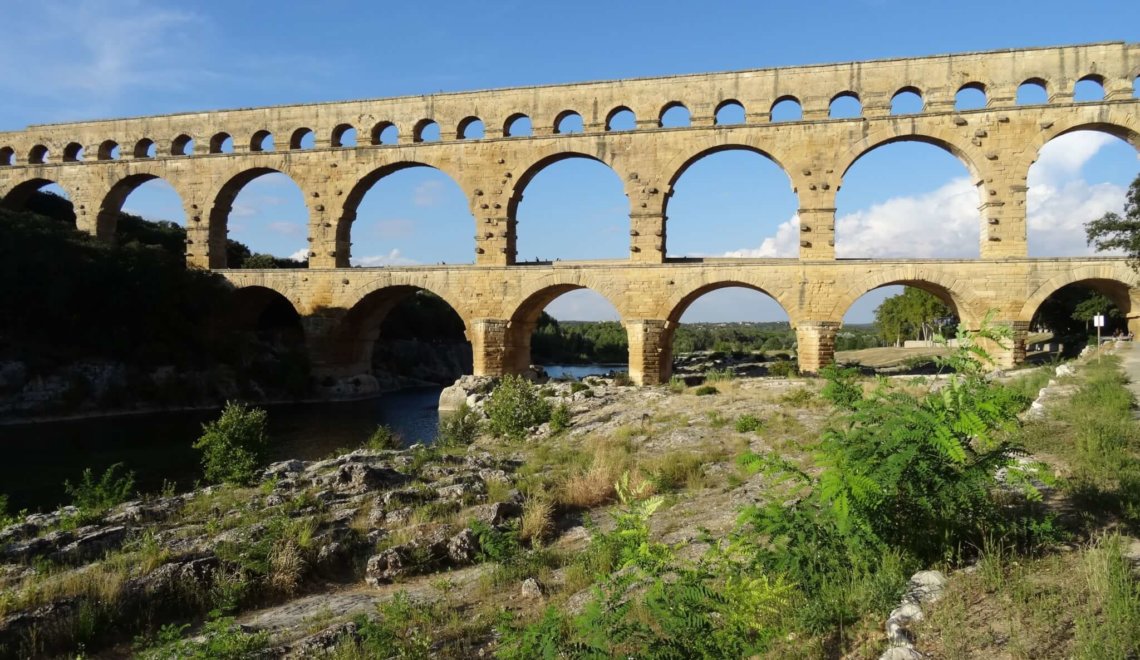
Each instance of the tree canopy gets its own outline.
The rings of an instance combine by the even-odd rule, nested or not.
[[[1126,197],[1123,216],[1114,212],[1108,212],[1101,217],[1087,222],[1085,227],[1088,244],[1094,246],[1097,251],[1123,251],[1134,269],[1140,270],[1140,174],[1130,186]]]
[[[905,339],[911,338],[925,340],[929,340],[939,326],[939,320],[951,318],[953,314],[949,307],[935,296],[920,289],[905,286],[903,293],[884,300],[875,311],[875,322],[881,336],[886,342],[898,345]]]

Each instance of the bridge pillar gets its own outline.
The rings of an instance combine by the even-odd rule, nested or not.
[[[665,255],[666,231],[666,220],[663,214],[655,212],[649,213],[632,213],[630,217],[631,224],[630,237],[630,260],[638,262],[663,263]]]
[[[990,340],[982,339],[978,340],[978,346],[987,352],[991,358],[990,366],[994,369],[1009,369],[1025,362],[1026,356],[1026,342],[1030,323],[1026,321],[994,320],[991,324],[996,328],[1009,328],[1010,336],[999,343]]]
[[[835,256],[834,237],[835,207],[825,208],[800,208],[798,212],[800,224],[800,244],[799,257],[803,260],[834,260]]]
[[[655,385],[665,383],[670,379],[672,365],[671,354],[666,345],[668,338],[667,321],[655,319],[640,319],[625,321],[629,350],[629,372],[631,380],[638,385]]]
[[[836,321],[800,321],[795,324],[795,329],[797,340],[797,355],[799,368],[802,373],[817,373],[823,367],[834,362],[835,343],[837,332],[841,324]]]
[[[1026,173],[1028,168],[1016,167],[995,161],[988,169],[981,184],[984,202],[978,207],[984,220],[980,242],[980,255],[981,259],[1024,258],[1028,256],[1027,246],[1026,196],[1027,190],[1024,175],[1019,177],[1016,172]]]
[[[509,373],[507,365],[508,347],[508,333],[510,322],[504,319],[482,318],[473,319],[467,323],[467,335],[472,347],[473,355],[473,374],[477,376],[499,376]]]
[[[358,336],[345,332],[342,324],[346,311],[339,310],[335,312],[324,311],[320,313],[301,315],[301,321],[312,372],[318,380],[326,377],[343,378],[372,372],[370,358],[375,338]]]

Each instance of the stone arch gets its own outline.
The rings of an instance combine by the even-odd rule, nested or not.
[[[1031,156],[1030,165],[1036,160],[1041,148],[1050,141],[1062,135],[1082,130],[1088,130],[1101,132],[1123,140],[1140,151],[1140,122],[1131,126],[1127,124],[1128,117],[1116,117],[1111,115],[1092,121],[1080,119],[1073,119],[1056,123],[1048,129],[1038,132],[1031,143]]]
[[[173,139],[171,143],[171,155],[176,156],[188,156],[193,155],[194,147],[194,141],[192,137],[186,134],[181,134]]]
[[[713,113],[714,119],[714,125],[726,125],[747,124],[747,109],[743,103],[737,99],[733,98],[729,98],[721,101],[716,105]],[[743,120],[739,122],[723,122],[720,117],[721,112],[731,107],[739,107]]]
[[[126,200],[138,187],[149,181],[164,178],[157,174],[145,172],[128,175],[115,182],[101,200],[99,209],[96,218],[96,235],[110,239],[116,234],[118,216],[121,211]],[[184,202],[184,198],[181,192],[171,184],[179,198]]]
[[[563,110],[562,112],[558,113],[554,119],[553,126],[553,134],[566,134],[569,132],[564,129],[563,122],[569,119],[576,118],[583,123],[583,133],[585,128],[584,124],[584,120],[578,112],[573,110]]]
[[[367,193],[382,179],[396,172],[410,168],[425,167],[437,170],[449,177],[470,199],[472,194],[461,184],[462,178],[448,164],[413,161],[399,161],[374,168],[360,176],[345,197],[341,210],[336,222],[336,240],[337,246],[336,267],[343,268],[350,266],[351,252],[351,234],[359,206]]]
[[[663,214],[667,211],[668,201],[673,193],[673,187],[688,168],[706,156],[725,151],[738,150],[753,152],[773,162],[788,176],[789,183],[795,193],[794,179],[781,159],[769,151],[757,146],[743,142],[724,144],[713,143],[711,137],[708,142],[700,147],[695,152],[682,154],[669,163],[662,171],[669,176],[666,189],[663,194],[662,205]]]
[[[269,328],[264,328],[267,314],[273,315],[275,321],[295,320],[295,326],[285,329],[291,336],[286,340],[299,346],[305,344],[306,334],[297,302],[266,283],[262,284],[235,287],[230,316],[233,326],[240,330],[251,331],[261,333]]]
[[[691,111],[683,102],[674,100],[668,102],[661,107],[658,113],[658,127],[665,127],[666,115],[670,113],[677,115],[681,115],[683,118],[677,127],[687,127],[691,126]]]
[[[1051,296],[1063,287],[1073,284],[1082,284],[1101,293],[1113,301],[1129,322],[1132,329],[1140,311],[1140,291],[1136,288],[1138,284],[1136,273],[1123,264],[1118,262],[1082,266],[1063,272],[1038,285],[1029,295],[1017,315],[1017,320],[1029,323],[1040,306]]]
[[[425,133],[429,131],[432,127],[439,129],[439,124],[433,118],[425,118],[418,121],[413,128],[413,142],[418,143],[433,141],[438,141],[439,138],[431,140],[425,137]]]
[[[28,164],[47,164],[49,157],[49,150],[47,146],[42,144],[37,144],[30,149],[28,154],[27,161]]]
[[[1024,80],[1019,84],[1015,93],[1015,105],[1026,105],[1030,104],[1019,101],[1023,93],[1027,93],[1036,88],[1041,90],[1044,94],[1044,99],[1043,103],[1048,103],[1049,96],[1051,92],[1050,86],[1048,80],[1042,76],[1030,76]]]
[[[71,142],[64,147],[63,154],[63,162],[82,162],[84,159],[84,149],[83,145],[77,142]]]
[[[901,116],[919,114],[925,110],[925,105],[926,99],[919,87],[912,85],[905,85],[897,89],[891,97],[891,106],[890,115],[897,116]],[[920,102],[920,107],[915,111],[896,111],[896,103],[900,98],[911,94],[916,95]]]
[[[257,131],[252,135],[249,146],[250,152],[263,152],[274,151],[273,135],[269,130],[263,129]]]
[[[36,177],[21,182],[10,188],[4,195],[2,200],[4,205],[9,208],[18,209],[22,208],[33,194],[45,186],[54,184],[59,186],[73,199],[73,192],[59,180]]]
[[[457,139],[480,139],[485,136],[485,126],[482,120],[478,116],[472,115],[461,120],[458,124],[456,134]],[[468,133],[478,124],[483,129],[483,135],[476,137]]]
[[[356,146],[356,128],[351,124],[345,122],[334,127],[330,136],[330,140],[331,146],[335,147]],[[347,144],[349,135],[352,135],[352,145]]]
[[[988,87],[985,83],[977,81],[970,81],[960,86],[955,93],[955,99],[954,110],[982,110],[987,108],[990,101],[990,97],[988,91]],[[969,92],[976,92],[981,94],[981,102],[980,106],[974,107],[959,107],[962,105],[970,105]],[[963,97],[963,92],[967,92],[966,97]]]
[[[232,136],[226,132],[219,132],[211,137],[209,145],[209,153],[216,154],[225,153],[225,148],[228,140],[232,152]]]
[[[847,312],[856,301],[864,295],[874,290],[888,286],[899,285],[917,288],[935,296],[954,311],[963,324],[973,328],[987,312],[986,303],[968,288],[968,280],[959,280],[945,275],[946,269],[923,271],[918,265],[891,270],[875,271],[865,278],[853,283],[845,290],[838,290],[832,306],[818,310],[814,315],[830,321],[841,322]]]
[[[974,181],[978,181],[983,177],[978,163],[984,162],[984,157],[976,153],[973,148],[964,145],[965,138],[947,130],[939,130],[928,132],[919,132],[911,126],[911,132],[900,132],[907,130],[908,124],[898,124],[877,131],[852,144],[845,153],[841,152],[838,156],[835,170],[843,177],[860,158],[874,150],[892,143],[907,141],[919,142],[933,145],[946,150],[964,164]]]
[[[828,118],[851,118],[862,117],[863,113],[862,102],[858,93],[850,90],[846,90],[834,95],[828,102]],[[850,114],[843,114],[841,111],[841,105],[853,102],[857,108],[857,112]]]
[[[97,156],[98,160],[106,161],[109,160],[117,160],[119,157],[119,144],[113,140],[105,140],[99,145]]]
[[[154,158],[156,146],[153,140],[149,138],[142,138],[136,143],[132,153],[133,157],[137,159],[145,159]]]
[[[15,164],[15,152],[13,148],[9,146],[6,146],[0,149],[0,166],[10,166]]]
[[[510,115],[504,122],[502,129],[502,135],[505,137],[524,137],[533,133],[533,123],[528,115],[524,113],[518,112]],[[524,124],[529,125],[528,129],[521,128]]]
[[[313,130],[307,127],[299,127],[293,131],[290,137],[289,148],[291,150],[297,150],[304,149],[303,143],[307,137],[315,137],[315,134]]]
[[[374,125],[370,131],[370,143],[373,145],[378,145],[397,144],[399,131],[398,128],[392,121],[381,121]],[[390,142],[384,141],[384,133],[391,128],[395,134]]]
[[[786,94],[775,99],[772,104],[769,110],[769,121],[774,123],[778,122],[793,121],[801,121],[803,118],[803,108],[801,100],[794,95]],[[797,116],[779,119],[775,117],[779,108],[786,108],[791,108]]]
[[[503,363],[505,373],[523,373],[531,364],[531,339],[538,320],[543,310],[558,297],[575,290],[588,289],[602,296],[614,307],[624,328],[627,315],[621,304],[624,300],[624,291],[601,278],[596,278],[584,271],[573,271],[565,273],[557,273],[543,279],[523,291],[511,310],[510,303],[504,302],[507,321]]]
[[[253,180],[264,175],[274,173],[284,174],[303,192],[296,180],[288,171],[269,167],[255,167],[240,171],[230,176],[218,190],[215,196],[209,213],[208,232],[210,263],[210,268],[226,268],[226,246],[229,216],[234,201],[243,188]],[[305,225],[311,224],[311,216]]]
[[[619,105],[608,112],[605,119],[604,130],[608,131],[615,130],[621,131],[630,130],[635,130],[637,118],[636,114],[629,106],[623,105]],[[615,129],[612,127],[612,123],[616,116],[627,112],[632,116],[634,127],[629,129]]]

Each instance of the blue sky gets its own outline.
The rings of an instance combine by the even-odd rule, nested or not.
[[[18,129],[30,123],[684,73],[1136,38],[1140,2],[959,2],[954,4],[873,0],[816,3],[692,2],[454,3],[171,2],[164,0],[60,0],[49,3],[5,3],[0,12],[8,43],[0,53],[0,129]],[[870,153],[848,173],[837,201],[837,250],[841,256],[978,256],[977,197],[960,162],[933,146],[899,143]],[[679,180],[670,206],[669,253],[679,255],[794,256],[796,199],[782,170],[754,153],[726,152],[701,160]],[[363,201],[353,233],[355,260],[365,265],[472,261],[472,219],[462,190],[443,174],[424,168],[399,172],[376,185]],[[1140,169],[1135,150],[1118,140],[1095,134],[1077,134],[1047,145],[1031,174],[1029,200],[1031,256],[1086,255],[1081,223],[1122,206],[1126,186]],[[573,159],[552,166],[533,180],[519,210],[519,259],[623,258],[628,252],[628,206],[617,175],[598,163]],[[259,251],[288,256],[305,248],[305,213],[300,192],[286,177],[270,175],[250,183],[235,202],[230,235]],[[786,320],[776,303],[756,292],[728,289],[701,297],[683,320]],[[146,217],[185,220],[175,193],[157,180],[138,189],[125,207]],[[570,293],[548,308],[558,318],[614,318],[612,309],[595,295]],[[887,290],[863,297],[847,315],[850,322],[866,322]]]

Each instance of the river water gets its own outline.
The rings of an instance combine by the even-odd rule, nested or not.
[[[97,477],[111,464],[120,463],[135,473],[137,489],[142,492],[158,492],[166,481],[174,482],[179,490],[190,488],[201,475],[198,453],[191,446],[201,433],[203,424],[217,417],[218,410],[178,411],[7,426],[0,426],[0,493],[9,496],[9,510],[47,510],[68,500],[62,483],[78,481],[84,469],[90,466]],[[408,443],[434,441],[438,422],[439,387],[405,389],[363,401],[310,404],[284,404],[267,406],[272,460],[291,458],[314,460],[357,447],[364,443],[379,424],[386,424]],[[581,377],[603,374],[625,365],[547,365],[545,370],[553,377]]]

